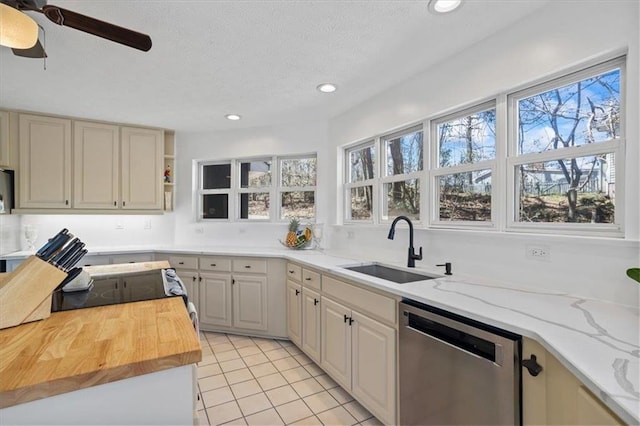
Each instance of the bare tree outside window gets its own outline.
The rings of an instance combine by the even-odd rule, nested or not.
[[[385,184],[385,191],[386,199],[384,216],[408,215],[414,219],[419,219],[420,203],[419,188],[419,179],[402,179],[403,175],[419,172],[423,169],[423,131],[419,130],[385,140],[386,160],[386,176],[398,176],[398,180]]]
[[[280,218],[285,219],[294,218],[312,220],[315,218],[315,191],[317,175],[317,159],[314,157],[306,157],[304,158],[289,158],[280,160],[280,183],[281,188],[280,197]]]
[[[519,221],[526,222],[613,223],[615,207],[615,165],[613,153],[606,151],[595,155],[585,156],[571,156],[571,148],[619,139],[621,110],[620,99],[620,69],[614,69],[610,71],[518,100],[518,151],[521,156],[558,150],[558,160],[519,165]]]

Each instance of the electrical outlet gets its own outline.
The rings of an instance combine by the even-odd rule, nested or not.
[[[124,229],[124,227],[121,221],[119,220],[117,220],[115,225],[115,229]]]
[[[531,259],[543,261],[550,261],[550,247],[545,245],[527,245],[526,248],[526,257]]]

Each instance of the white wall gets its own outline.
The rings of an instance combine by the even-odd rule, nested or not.
[[[416,230],[416,246],[425,245],[425,264],[430,265],[447,261],[454,262],[454,271],[494,279],[516,285],[561,291],[638,306],[640,285],[624,276],[627,268],[640,265],[639,226],[640,174],[637,166],[640,162],[639,133],[639,1],[580,2],[555,1],[513,26],[501,31],[407,81],[374,97],[329,122],[329,138],[333,149],[465,105],[556,75],[579,64],[593,63],[597,58],[609,58],[628,49],[627,72],[627,163],[625,178],[628,183],[626,197],[626,239],[577,238],[484,232],[462,232],[439,230]],[[393,242],[386,240],[387,229],[360,228],[356,226],[335,226],[332,235],[332,246],[343,251],[385,259],[402,260],[406,254],[407,237],[400,232]],[[551,250],[550,263],[525,259],[526,244],[544,244]],[[332,223],[341,223],[341,211],[335,208]],[[331,175],[338,175],[337,164]]]
[[[316,200],[318,222],[327,221],[327,205],[333,203],[333,194],[330,194],[328,184],[333,178],[327,174],[328,164],[334,162],[334,158],[327,155],[327,124],[323,122],[303,122],[292,125],[264,127],[232,131],[205,133],[181,133],[176,135],[177,156],[175,220],[176,226],[175,241],[177,245],[184,244],[238,246],[280,247],[279,239],[283,239],[287,229],[286,223],[226,222],[197,221],[193,209],[194,175],[194,162],[200,160],[215,160],[234,159],[253,156],[291,155],[317,152],[318,160],[318,176]]]

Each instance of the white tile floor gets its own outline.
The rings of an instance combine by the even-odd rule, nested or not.
[[[229,335],[221,333],[201,332],[203,358],[198,367],[198,383],[200,398],[198,405],[199,422],[203,425],[290,425],[380,425],[381,423],[347,393],[308,357],[289,341]]]

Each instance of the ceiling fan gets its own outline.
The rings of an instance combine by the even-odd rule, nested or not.
[[[62,8],[52,5],[48,5],[46,0],[0,0],[0,2],[17,10],[23,12],[38,12],[42,14],[51,21],[59,26],[69,27],[112,41],[143,51],[150,51],[152,44],[151,38],[148,35],[125,28]],[[18,56],[33,58],[47,58],[43,45],[37,40],[34,46],[26,49],[12,48],[14,54]]]

